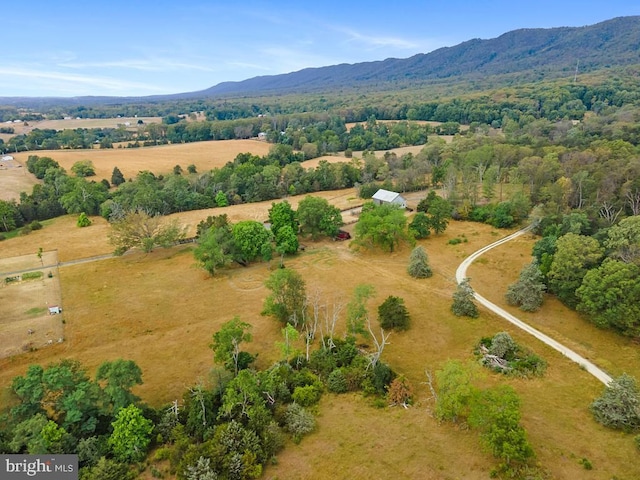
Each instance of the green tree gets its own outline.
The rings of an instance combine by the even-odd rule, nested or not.
[[[197,246],[193,249],[194,256],[199,266],[213,276],[217,270],[227,265],[234,260],[236,249],[231,227],[227,226],[215,227],[210,228],[200,235],[197,241]]]
[[[578,302],[576,308],[579,312],[585,313],[593,323],[602,328],[612,328],[625,335],[633,337],[640,335],[640,267],[633,263],[626,263],[622,261],[607,259],[597,268],[588,271],[583,278],[581,286],[575,292]]]
[[[435,413],[436,417],[441,420],[457,421],[460,419],[465,419],[469,414],[473,399],[477,396],[478,392],[477,388],[473,385],[476,377],[475,371],[471,366],[465,367],[460,361],[454,360],[447,360],[440,370],[436,371],[435,376],[437,388],[437,393]]]
[[[74,173],[76,177],[84,177],[95,176],[95,168],[91,160],[84,160],[75,162],[71,168],[72,173]]]
[[[96,374],[96,382],[104,384],[103,390],[109,400],[110,405],[113,412],[117,412],[122,408],[138,402],[141,399],[130,391],[136,385],[142,385],[142,372],[139,366],[132,360],[117,359],[113,361],[104,361],[98,368]]]
[[[520,273],[518,281],[510,285],[505,296],[507,301],[511,305],[515,305],[519,306],[521,310],[529,312],[537,311],[541,307],[546,286],[543,281],[543,277],[538,266],[537,260],[535,258],[532,262],[524,267]]]
[[[355,287],[352,298],[347,305],[347,329],[350,334],[355,334],[368,335],[366,324],[368,319],[367,302],[375,294],[375,290],[373,286],[368,284],[360,284]]]
[[[637,431],[640,427],[640,391],[634,378],[627,374],[624,374],[612,380],[605,388],[604,392],[592,403],[590,408],[596,420],[607,427],[627,431]]]
[[[70,178],[67,183],[68,191],[61,196],[59,200],[63,208],[69,213],[78,213],[85,212],[90,215],[97,215],[100,211],[100,206],[108,197],[108,191],[102,183],[88,182],[83,178]]]
[[[145,253],[149,253],[157,246],[168,247],[176,243],[186,235],[185,229],[180,227],[175,219],[163,224],[161,217],[157,215],[152,216],[142,211],[128,212],[121,218],[115,221],[111,225],[111,230],[108,235],[110,243],[115,247],[115,254],[120,255],[134,247],[141,248]]]
[[[408,268],[407,270],[410,275],[415,278],[427,278],[432,277],[433,273],[428,261],[428,256],[423,246],[416,246],[412,251],[410,255]]]
[[[461,282],[459,283],[453,295],[453,302],[451,306],[451,311],[457,316],[467,316],[473,318],[479,317],[479,312],[473,300],[474,298],[474,292],[467,277]]]
[[[81,472],[80,480],[132,480],[135,476],[127,464],[117,462],[117,461],[101,457],[98,461],[96,465]]]
[[[42,434],[43,429],[47,426],[50,421],[44,414],[40,413],[16,425],[13,431],[13,437],[9,443],[9,447],[13,453],[20,453],[25,450],[29,454],[43,454],[48,453],[48,444]],[[51,423],[57,427],[55,421]]]
[[[221,190],[217,192],[214,201],[215,199],[216,206],[220,207],[224,207],[228,206],[228,200],[226,194]]]
[[[85,212],[81,212],[76,222],[77,226],[81,228],[90,226],[92,223],[90,219]]]
[[[241,366],[245,368],[249,365],[240,365],[241,354],[243,353],[240,348],[241,343],[252,341],[252,336],[250,332],[252,327],[250,324],[240,321],[240,317],[236,316],[230,321],[223,324],[220,330],[213,335],[213,342],[210,346],[214,353],[214,361],[223,364],[227,370],[231,371],[237,376]]]
[[[126,181],[123,174],[122,173],[118,167],[117,166],[112,170],[111,183],[112,185],[117,187]]]
[[[604,246],[611,251],[611,255],[627,263],[633,263],[640,266],[640,214],[622,219],[618,224],[611,227],[607,233],[607,238],[604,243]]]
[[[272,239],[272,235],[261,222],[250,220],[246,220],[233,224],[232,231],[235,244],[238,250],[238,254],[242,261],[247,262],[251,262],[264,255],[265,245],[270,246]]]
[[[146,455],[147,448],[151,440],[151,434],[153,430],[153,425],[152,421],[144,417],[142,410],[132,404],[119,410],[113,423],[112,422],[113,431],[108,440],[108,443],[116,459],[123,462],[137,462],[143,460]]]
[[[287,225],[279,229],[275,237],[276,246],[276,250],[281,256],[280,265],[283,266],[283,258],[285,254],[293,254],[297,252],[299,247],[299,244],[297,236],[290,225]]]
[[[296,271],[289,269],[278,269],[273,272],[265,282],[265,286],[272,292],[265,300],[262,314],[272,316],[284,324],[289,323],[297,328],[304,323],[305,316],[306,288],[305,283],[301,275]]]
[[[298,205],[297,215],[301,232],[309,235],[315,240],[323,236],[335,237],[343,224],[341,212],[338,208],[330,205],[326,199],[320,197],[306,196]]]
[[[596,266],[603,256],[603,252],[597,240],[591,237],[569,233],[559,238],[556,243],[556,251],[548,275],[548,281],[549,290],[557,295],[560,300],[571,307],[575,307],[578,301],[575,294],[588,270]]]
[[[437,234],[443,233],[446,229],[452,213],[452,206],[449,201],[438,196],[434,196],[428,207],[427,212],[430,222],[431,229]]]
[[[18,211],[16,203],[3,200],[0,200],[0,227],[3,229],[1,230],[7,232],[16,228],[16,219],[18,215]]]
[[[406,218],[403,211],[399,207],[390,204],[376,205],[370,204],[370,207],[364,207],[355,228],[355,243],[370,248],[377,246],[388,252],[393,252],[395,247],[402,242],[408,242],[409,240],[406,229]]]
[[[388,296],[382,304],[378,308],[378,318],[383,329],[394,329],[402,331],[408,329],[410,325],[410,318],[409,313],[402,298],[394,296]]]
[[[296,213],[293,209],[288,201],[285,200],[278,203],[272,203],[272,207],[268,210],[269,217],[269,221],[271,225],[271,231],[277,240],[280,229],[289,226],[294,233],[294,234],[298,232],[299,226]]]
[[[423,212],[418,211],[415,215],[408,227],[410,231],[416,239],[423,239],[429,237],[430,234],[431,222],[430,218]]]
[[[508,472],[516,472],[519,465],[523,465],[534,456],[533,450],[527,439],[525,430],[520,424],[520,400],[516,393],[511,386],[505,385],[485,390],[473,400],[468,422],[472,427],[480,429],[483,442],[496,457],[503,461],[502,469]]]

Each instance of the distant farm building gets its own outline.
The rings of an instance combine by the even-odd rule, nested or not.
[[[406,200],[398,193],[382,189],[379,189],[372,197],[373,202],[377,205],[390,204],[396,205],[403,208],[406,208]]]
[[[261,140],[265,140],[267,139],[267,135],[266,132],[259,132],[258,135],[258,139]]]
[[[0,161],[10,161],[14,160],[14,157],[10,155],[5,155],[1,157],[0,156]]]
[[[53,315],[62,313],[62,308],[58,306],[52,306],[48,308],[50,316],[51,315]]]

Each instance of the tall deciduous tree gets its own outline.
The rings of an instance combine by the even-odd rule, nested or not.
[[[575,291],[578,301],[577,310],[588,315],[589,319],[599,327],[612,328],[625,335],[636,337],[640,334],[640,267],[635,264],[621,261],[608,259],[599,267],[588,271],[584,277],[581,286]]]
[[[142,384],[142,372],[139,366],[133,360],[116,359],[118,360],[103,362],[98,368],[96,375],[96,382],[104,382],[103,390],[109,399],[113,412],[117,412],[122,408],[139,401],[139,397],[132,393],[131,390],[134,386]]]
[[[403,211],[398,207],[393,205],[387,204],[377,206],[370,204],[364,208],[355,227],[355,243],[367,247],[379,247],[386,251],[391,252],[402,242],[406,242],[410,240],[406,229],[406,218]]]
[[[266,281],[265,286],[272,292],[265,300],[262,314],[272,316],[284,324],[288,323],[292,324],[296,328],[304,323],[305,315],[306,291],[305,283],[301,275],[296,271],[289,269],[278,269],[273,272]]]
[[[276,239],[281,228],[289,226],[295,234],[297,233],[299,226],[296,213],[291,206],[287,200],[277,203],[274,202],[268,212],[269,216],[269,221],[271,225],[271,230]]]
[[[301,233],[310,235],[314,240],[323,236],[335,237],[343,223],[340,210],[336,207],[330,205],[326,199],[319,197],[307,196],[299,203],[297,213]]]
[[[199,266],[213,276],[218,269],[225,266],[234,260],[236,249],[231,227],[227,225],[217,227],[213,226],[205,231],[198,239],[196,248],[194,250],[194,256]]]
[[[118,411],[115,421],[112,423],[113,431],[108,440],[110,446],[115,457],[122,462],[134,462],[141,461],[146,456],[147,448],[151,440],[151,433],[153,430],[153,422],[145,417],[140,409],[134,405],[130,405]]]
[[[264,255],[267,247],[271,247],[272,235],[261,222],[250,220],[235,223],[232,228],[233,236],[235,244],[238,250],[238,254],[244,262],[250,262],[255,260]]]
[[[213,342],[210,346],[214,353],[214,361],[223,364],[225,368],[232,371],[236,377],[241,367],[241,363],[242,352],[239,346],[244,342],[249,342],[253,339],[250,332],[252,327],[250,324],[240,321],[240,317],[236,316],[230,321],[223,324],[220,330],[213,335]],[[242,365],[245,368],[249,365]]]
[[[615,225],[610,228],[607,233],[607,238],[604,243],[605,247],[611,250],[611,254],[624,262],[640,265],[640,215],[637,215],[625,218]]]
[[[549,290],[557,295],[559,299],[571,307],[576,307],[577,299],[575,295],[576,290],[581,284],[584,277],[589,269],[595,267],[603,256],[603,250],[595,238],[569,233],[559,238],[556,243],[556,251],[548,275],[548,281]]]
[[[181,239],[185,237],[185,229],[179,226],[176,219],[163,224],[161,217],[157,215],[152,216],[143,211],[128,212],[121,218],[113,222],[111,226],[111,230],[108,235],[110,242],[115,248],[115,253],[120,255],[132,248],[136,247],[140,248],[146,253],[151,252],[155,246],[169,247]]]
[[[2,200],[0,200],[0,226],[3,231],[7,232],[12,230],[16,228],[16,220],[18,213],[17,207],[15,203]]]

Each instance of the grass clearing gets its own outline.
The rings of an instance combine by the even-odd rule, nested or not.
[[[135,177],[140,171],[148,170],[156,174],[166,174],[172,171],[174,165],[180,165],[185,172],[188,165],[194,164],[200,173],[216,167],[222,167],[228,162],[233,161],[238,154],[248,152],[261,156],[268,154],[271,144],[256,140],[222,140],[218,141],[197,142],[181,144],[163,145],[151,147],[80,150],[58,150],[30,152],[23,152],[15,154],[15,158],[24,164],[29,155],[47,156],[52,158],[69,172],[74,163],[84,160],[91,160],[95,168],[96,176],[88,178],[98,181],[102,179],[110,180],[114,167],[118,167],[127,179]]]
[[[475,223],[452,222],[446,232],[418,242],[427,250],[434,277],[416,281],[405,272],[411,247],[402,247],[392,254],[351,250],[349,242],[305,241],[306,251],[285,261],[286,267],[300,272],[307,281],[307,289],[321,288],[324,298],[348,300],[357,284],[372,283],[377,293],[368,305],[374,321],[377,307],[389,295],[403,297],[412,319],[410,331],[392,334],[382,358],[410,381],[416,393],[416,405],[407,410],[399,408],[374,409],[368,399],[350,395],[342,396],[326,395],[318,407],[318,429],[298,445],[291,444],[265,472],[265,478],[309,479],[356,478],[486,478],[496,461],[479,447],[478,433],[450,424],[437,422],[431,415],[432,404],[424,370],[435,371],[448,359],[473,360],[473,347],[481,337],[507,330],[521,346],[531,349],[550,363],[544,377],[526,380],[486,373],[484,384],[509,383],[522,399],[522,419],[540,463],[552,478],[637,478],[640,474],[633,438],[597,425],[587,409],[591,401],[601,393],[603,386],[580,367],[484,309],[478,319],[456,318],[449,310],[455,286],[455,268],[464,257],[510,232]],[[0,360],[0,383],[4,388],[0,401],[8,401],[6,387],[14,376],[24,373],[29,363],[47,364],[66,357],[80,360],[92,373],[102,361],[125,357],[135,360],[143,370],[145,383],[135,391],[155,407],[180,398],[186,387],[208,377],[213,363],[210,345],[212,333],[236,315],[253,326],[254,341],[246,346],[251,353],[259,353],[258,367],[266,367],[279,358],[280,324],[259,314],[268,291],[263,285],[277,261],[227,269],[212,279],[194,265],[190,245],[60,267],[66,324],[66,342],[52,347]],[[640,375],[640,358],[636,345],[611,333],[597,330],[553,300],[548,300],[541,311],[531,315],[509,310],[592,360],[607,359],[611,373],[625,372]],[[517,279],[521,267],[529,261],[534,238],[526,235],[491,251],[468,270],[473,288],[500,305],[507,285]],[[103,248],[111,251],[106,241],[107,222],[82,229],[72,226],[73,217],[64,217],[26,237],[3,242],[11,250],[20,249],[19,242],[33,240],[31,250],[48,239],[65,259],[94,255]],[[192,228],[208,215],[227,213],[233,222],[247,218],[264,219],[272,201],[174,215]],[[356,199],[352,189],[320,194],[340,207],[352,205]],[[587,457],[594,467],[588,475],[580,461]],[[467,238],[467,242],[449,245],[451,238]],[[295,209],[302,196],[289,198]],[[96,242],[89,248],[84,242]]]

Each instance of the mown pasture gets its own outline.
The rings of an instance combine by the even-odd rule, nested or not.
[[[412,327],[408,332],[393,334],[382,358],[409,379],[416,392],[416,404],[408,410],[399,407],[376,409],[366,397],[325,395],[318,409],[318,430],[297,445],[288,445],[276,464],[267,468],[264,478],[486,478],[495,460],[480,448],[477,434],[459,426],[436,421],[431,414],[433,405],[424,370],[435,371],[448,359],[473,360],[472,347],[481,337],[508,330],[516,340],[545,358],[550,363],[545,377],[518,381],[487,373],[483,381],[488,385],[504,382],[513,386],[522,399],[522,419],[541,465],[554,478],[635,478],[640,474],[632,437],[605,429],[594,422],[588,410],[589,403],[601,392],[602,384],[552,350],[484,311],[479,319],[456,318],[449,312],[456,265],[468,254],[507,233],[482,224],[453,222],[445,233],[420,242],[428,251],[435,276],[425,280],[414,280],[405,273],[410,247],[405,247],[393,253],[355,251],[345,242],[306,242],[306,251],[286,261],[286,266],[304,274],[309,291],[318,288],[329,302],[346,301],[357,284],[370,283],[377,289],[369,310],[375,322],[376,308],[389,294],[404,297],[412,317]],[[252,324],[254,340],[246,349],[259,354],[258,367],[265,367],[280,357],[275,342],[280,340],[280,324],[259,314],[267,291],[263,283],[276,263],[230,268],[212,279],[195,267],[189,244],[177,247],[59,268],[66,322],[65,343],[0,361],[0,381],[3,405],[10,398],[6,389],[13,377],[23,373],[30,362],[44,364],[64,358],[76,358],[93,371],[104,359],[131,358],[143,368],[145,384],[136,391],[154,407],[180,398],[187,386],[208,378],[212,367],[211,334],[235,315]],[[541,329],[567,343],[616,374],[623,371],[639,376],[640,364],[636,347],[629,341],[594,328],[552,300],[536,315]],[[90,228],[76,228],[72,215],[55,220],[30,236],[3,241],[2,257],[25,248],[18,243],[25,241],[56,248],[64,261],[110,250],[106,238],[107,225],[98,220]],[[470,270],[473,286],[481,293],[498,303],[507,284],[516,279],[521,266],[528,261],[534,238],[527,235],[482,257]],[[175,215],[191,227],[207,215],[226,212],[234,222],[242,218],[263,218],[271,202]],[[323,193],[343,205],[353,202],[353,191]],[[579,462],[586,457],[594,466],[587,472]],[[450,238],[468,239],[456,245],[447,244]],[[93,244],[94,251],[88,253],[86,244]]]

